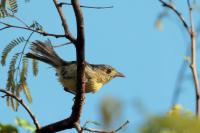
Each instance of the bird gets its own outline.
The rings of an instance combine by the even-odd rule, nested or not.
[[[26,54],[26,57],[29,58],[41,61],[50,65],[54,68],[55,68],[56,74],[58,76],[58,80],[62,85],[63,86],[65,91],[71,93],[75,95],[76,93],[76,89],[77,69],[77,62],[75,61],[66,61],[64,60],[60,57],[58,55],[55,51],[53,47],[50,43],[44,42],[38,40],[31,43],[30,49],[31,51]],[[118,71],[113,67],[109,65],[101,64],[91,64],[87,62],[85,62],[85,93],[95,93],[100,90],[101,87],[116,77],[124,77],[126,76],[122,73]]]

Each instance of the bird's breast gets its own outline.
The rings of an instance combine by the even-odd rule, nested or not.
[[[102,83],[98,83],[97,81],[91,80],[87,80],[87,79],[86,77],[85,88],[85,92],[88,93],[92,92],[93,93],[97,92],[103,85]],[[76,80],[74,79],[67,79],[59,78],[59,80],[64,87],[68,89],[70,90],[68,91],[75,92],[76,92]]]
[[[64,87],[70,91],[75,93],[76,91],[76,66],[72,65],[71,66],[63,67],[56,70],[57,71],[58,79],[63,86]],[[86,71],[85,76],[86,76],[85,87],[85,92],[88,93],[92,92],[93,93],[97,92],[103,85],[101,82],[99,82],[96,76],[92,70],[90,70],[90,69],[86,67]]]

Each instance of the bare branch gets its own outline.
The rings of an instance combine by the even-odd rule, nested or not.
[[[179,70],[177,78],[175,84],[174,91],[172,97],[171,107],[174,107],[177,103],[181,93],[182,87],[181,87],[184,77],[185,79],[185,74],[187,66],[186,64],[188,63],[184,60],[182,63],[180,70]]]
[[[44,36],[49,36],[57,38],[62,38],[60,37],[64,38],[66,36],[64,35],[57,34],[47,33],[49,32],[35,30],[28,27],[26,27],[18,26],[6,23],[2,22],[0,22],[0,24],[6,25],[4,26],[7,27],[2,29],[13,28],[22,29],[32,31],[36,33],[40,34]]]
[[[198,74],[196,66],[196,53],[197,49],[196,44],[196,34],[195,29],[194,22],[192,14],[193,9],[192,8],[190,4],[190,2],[191,1],[187,0],[188,8],[189,8],[190,24],[191,30],[190,34],[191,42],[191,63],[190,67],[192,71],[195,87],[196,97],[196,112],[198,117],[200,117],[200,92],[199,88],[200,90],[199,85]]]
[[[193,31],[194,33],[195,31],[194,26],[194,22],[192,14],[193,9],[191,5],[189,0],[187,0],[188,7],[190,20],[190,25],[191,35]]]
[[[81,8],[85,8],[94,9],[104,9],[113,8],[115,6],[92,6],[80,5]],[[61,6],[66,5],[73,5],[71,3],[63,2],[62,1],[59,5]]]
[[[16,100],[18,103],[22,105],[22,106],[27,112],[32,119],[34,124],[35,125],[37,130],[41,127],[40,126],[38,122],[38,121],[35,116],[31,111],[27,105],[25,104],[21,98],[17,97],[8,91],[4,90],[5,89],[0,89],[0,93],[1,92],[5,94],[7,95],[5,96],[9,96]]]
[[[59,14],[60,18],[62,22],[62,25],[64,29],[66,38],[70,40],[71,42],[75,43],[76,40],[75,39],[70,32],[68,26],[67,21],[62,10],[62,7],[58,4],[58,0],[53,0],[54,3]]]
[[[10,28],[7,26],[0,28],[0,32],[1,31],[5,29]]]
[[[66,36],[65,37],[75,44],[76,48],[77,64],[77,92],[75,98],[74,104],[72,108],[72,112],[69,118],[62,120],[52,124],[46,126],[41,128],[42,129],[37,130],[37,133],[51,133],[61,131],[67,129],[74,128],[75,124],[78,123],[79,123],[80,117],[82,110],[83,103],[85,98],[84,94],[85,90],[85,50],[84,48],[85,44],[84,25],[82,12],[78,0],[73,0],[71,1],[72,3],[76,18],[77,28],[77,39],[72,38],[71,34],[69,34],[67,23],[61,8],[59,5],[57,0],[54,0],[54,3],[57,8],[58,11],[62,22],[63,23],[63,27],[66,33],[65,32]],[[70,36],[70,40],[69,38]]]
[[[124,128],[129,122],[128,120],[124,123],[118,128],[112,131],[107,131],[95,129],[90,128],[82,127],[82,131],[83,130],[96,133],[116,133]]]
[[[14,15],[11,16],[23,24],[24,26],[29,27],[23,20],[18,17]]]
[[[189,34],[190,34],[190,29],[187,23],[181,13],[172,5],[167,3],[162,0],[158,0],[163,4],[163,6],[168,8],[172,10],[179,18],[183,24]]]
[[[77,91],[75,98],[74,104],[72,108],[72,113],[70,117],[73,120],[71,121],[77,122],[79,121],[82,110],[83,103],[85,99],[85,94],[84,96],[85,90],[85,42],[84,25],[84,20],[82,12],[80,7],[79,0],[71,0],[71,1],[74,11],[76,19],[77,29],[77,42],[75,46],[76,46],[76,50],[77,64],[77,76],[76,93]]]
[[[162,0],[158,0],[163,4],[163,6],[168,8],[172,10],[179,18],[188,32],[190,36],[191,42],[191,63],[190,67],[192,71],[195,87],[196,99],[196,113],[199,118],[200,116],[200,95],[198,75],[196,65],[196,50],[197,52],[196,43],[196,34],[195,29],[194,22],[193,18],[192,13],[193,10],[189,0],[187,0],[188,9],[189,9],[190,26],[187,24],[181,13],[177,10],[176,9],[175,7],[170,4],[167,3]]]

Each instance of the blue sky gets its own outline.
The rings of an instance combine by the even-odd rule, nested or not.
[[[161,4],[156,0],[111,0],[107,1],[93,0],[94,1],[85,0],[80,3],[87,5],[105,6],[113,4],[114,8],[102,10],[87,9],[83,9],[85,19],[86,39],[86,58],[88,62],[96,64],[108,64],[113,66],[126,75],[126,78],[117,78],[107,84],[96,94],[87,94],[82,116],[82,122],[89,120],[97,121],[100,119],[98,108],[100,101],[106,97],[114,97],[118,98],[122,101],[124,112],[120,122],[124,122],[127,118],[130,122],[128,131],[136,131],[138,127],[145,118],[134,103],[141,102],[149,113],[163,113],[169,110],[176,81],[181,65],[184,60],[185,54],[189,39],[186,32],[181,26],[175,15],[171,14],[169,18],[164,19],[164,30],[161,32],[155,28],[155,21],[159,13],[163,11]],[[28,84],[31,88],[33,102],[30,106],[42,125],[45,125],[62,119],[66,117],[70,114],[73,96],[64,92],[61,85],[57,81],[54,70],[45,64],[40,63],[39,75],[34,78],[29,70]],[[52,1],[45,0],[41,1],[36,1],[32,0],[29,4],[19,3],[19,11],[17,15],[29,24],[35,19],[42,25],[47,32],[56,33],[63,33],[62,28],[58,14],[54,6]],[[194,89],[193,82],[187,78],[192,76],[189,67],[186,67],[186,76],[182,84],[182,92],[179,99],[179,103],[193,111],[195,110],[194,105]],[[20,107],[19,112],[15,113],[5,105],[5,100],[0,99],[0,121],[7,123],[12,123],[15,116],[28,117],[24,110]],[[22,35],[27,36],[29,32],[13,29],[15,30],[7,30],[0,32],[1,40],[0,50],[2,50],[7,43],[16,36]],[[73,45],[56,49],[60,56],[67,60],[75,60],[75,53]],[[65,7],[66,16],[72,33],[75,34],[76,29],[73,12],[70,7]],[[0,87],[5,87],[5,85],[8,67],[0,67]],[[186,1],[177,1],[177,6],[187,18]],[[49,38],[53,44],[60,44],[66,41],[62,39]],[[38,39],[43,40],[48,38],[44,37],[35,34],[31,41]],[[194,19],[199,20],[199,16],[196,15]],[[6,20],[4,20],[11,23],[14,21]]]

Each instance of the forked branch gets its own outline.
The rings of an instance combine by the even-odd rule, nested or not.
[[[178,17],[183,24],[185,29],[188,31],[190,37],[191,43],[191,62],[190,67],[192,71],[193,79],[195,87],[196,101],[196,114],[199,118],[200,116],[200,92],[198,75],[196,66],[197,62],[196,64],[196,58],[197,54],[196,53],[197,49],[196,42],[196,35],[194,23],[193,17],[192,13],[193,15],[193,9],[190,3],[190,0],[187,0],[187,3],[189,12],[189,16],[190,24],[187,23],[182,15],[175,7],[170,4],[163,1],[164,0],[159,0],[163,5],[163,6],[168,8],[172,10]]]
[[[51,133],[61,131],[67,129],[74,128],[77,123],[79,123],[82,110],[83,103],[85,98],[84,96],[85,88],[85,48],[84,50],[85,44],[84,25],[83,15],[78,0],[71,0],[71,1],[75,14],[77,26],[77,37],[75,40],[74,38],[69,31],[66,19],[65,18],[63,13],[62,8],[59,4],[57,0],[53,0],[58,12],[61,19],[63,28],[65,32],[66,38],[67,39],[71,41],[75,46],[76,47],[77,65],[77,92],[75,98],[74,104],[72,108],[72,112],[70,116],[70,117],[60,121],[46,126],[38,130],[37,129],[37,133]],[[79,131],[77,132],[82,133],[82,131]]]
[[[65,37],[71,41],[71,42],[75,42],[76,40],[75,39],[70,32],[68,26],[67,21],[63,12],[62,8],[63,7],[59,5],[58,0],[53,0],[53,1],[58,12],[62,23],[63,28],[65,32]]]

